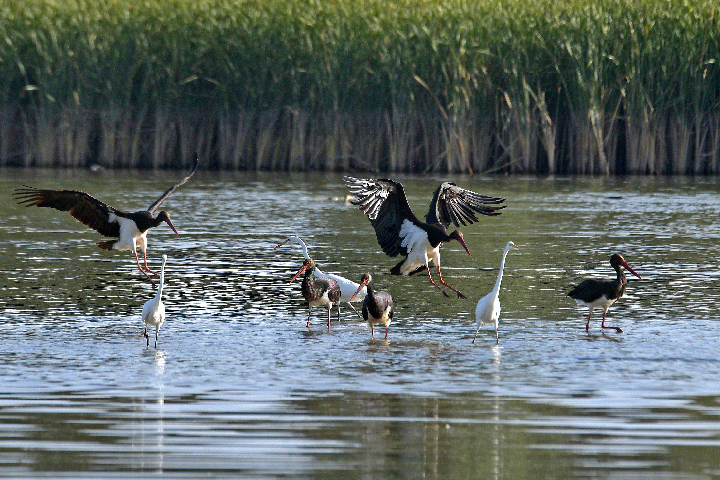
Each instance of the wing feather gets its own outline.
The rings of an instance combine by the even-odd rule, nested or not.
[[[198,165],[199,160],[196,152],[195,157],[190,169],[184,178],[179,181],[167,190],[146,210],[153,214],[159,206],[179,187],[188,181],[192,177],[196,170]]]
[[[502,214],[498,211],[506,207],[501,205],[506,199],[483,195],[460,187],[450,182],[445,182],[440,185],[435,192],[428,212],[426,216],[426,222],[430,224],[439,223],[448,228],[452,223],[459,227],[479,221],[475,213],[492,216]]]
[[[401,244],[400,230],[404,221],[408,220],[417,224],[419,222],[409,207],[404,190],[401,184],[387,179],[359,179],[345,176],[344,180],[350,192],[357,197],[350,202],[357,206],[368,216],[375,231],[378,242],[384,253],[392,257],[407,253],[405,248]]]
[[[109,221],[109,217],[112,212],[122,217],[123,213],[82,191],[66,190],[51,190],[39,189],[27,187],[15,189],[14,195],[19,204],[30,206],[47,207],[68,212],[77,220],[107,237],[120,237],[119,223]]]

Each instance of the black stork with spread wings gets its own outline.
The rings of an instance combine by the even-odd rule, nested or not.
[[[176,234],[178,233],[170,220],[170,215],[165,211],[160,211],[154,216],[155,211],[177,188],[187,182],[195,172],[198,164],[197,153],[191,167],[185,177],[164,192],[148,209],[131,213],[121,211],[98,200],[85,192],[73,190],[50,190],[27,187],[16,189],[14,195],[18,203],[28,206],[48,207],[63,211],[67,211],[76,219],[107,237],[116,237],[116,239],[96,243],[98,247],[107,250],[133,250],[138,267],[143,274],[153,282],[147,272],[160,276],[148,267],[146,252],[147,242],[146,235],[149,228],[155,227],[165,221]],[[144,258],[144,269],[140,264],[137,252],[138,243],[142,249]]]
[[[453,183],[447,182],[441,184],[435,192],[424,222],[419,221],[409,207],[403,187],[400,183],[386,179],[359,179],[345,176],[345,182],[350,192],[358,197],[351,202],[358,206],[368,216],[375,231],[378,242],[384,252],[391,257],[401,254],[407,257],[390,270],[392,275],[412,275],[426,269],[432,284],[446,296],[450,296],[433,281],[428,262],[433,261],[437,267],[439,282],[456,293],[459,298],[466,298],[462,293],[444,282],[441,273],[439,249],[443,242],[458,240],[470,256],[469,250],[460,231],[456,230],[448,234],[447,229],[452,222],[458,227],[479,221],[475,213],[486,215],[499,215],[504,205],[500,205],[505,199],[482,195],[459,187]]]

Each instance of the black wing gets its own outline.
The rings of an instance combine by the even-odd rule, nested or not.
[[[452,222],[458,227],[462,225],[471,224],[478,221],[475,212],[485,215],[498,215],[502,213],[498,211],[506,206],[501,204],[506,199],[482,195],[466,189],[461,188],[450,182],[445,182],[440,185],[435,192],[428,212],[426,216],[426,222],[430,224],[440,223],[447,229]]]
[[[172,192],[185,183],[190,179],[195,172],[198,165],[198,157],[196,152],[195,158],[191,167],[186,176],[174,185],[167,190],[146,210],[153,214],[157,208],[169,197]]]
[[[69,212],[74,218],[103,235],[109,237],[120,237],[119,223],[109,221],[109,217],[112,212],[123,217],[123,213],[82,191],[66,190],[48,190],[26,187],[15,190],[14,195],[19,204],[24,204],[28,206],[48,207]]]
[[[378,242],[384,253],[392,257],[407,251],[401,245],[400,229],[404,221],[408,220],[416,224],[420,223],[412,212],[407,201],[404,190],[401,184],[387,179],[359,179],[351,177],[345,177],[345,182],[351,193],[358,197],[350,203],[358,206],[368,216],[375,231]]]

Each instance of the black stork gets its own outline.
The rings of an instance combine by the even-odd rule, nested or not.
[[[341,290],[337,282],[333,278],[315,276],[315,263],[311,258],[307,258],[304,262],[301,268],[289,282],[290,284],[296,279],[305,271],[305,275],[302,282],[301,289],[303,296],[309,303],[309,310],[307,324],[308,329],[313,306],[326,305],[328,309],[328,330],[330,330],[330,313],[332,305],[339,302],[341,294]],[[338,306],[338,320],[339,318],[339,304]]]
[[[433,261],[437,267],[439,282],[456,293],[459,298],[466,298],[462,293],[444,282],[441,272],[439,249],[443,242],[457,240],[470,255],[469,250],[460,231],[456,230],[448,234],[447,229],[453,222],[457,227],[479,221],[474,212],[486,215],[499,215],[504,205],[498,205],[506,199],[486,196],[461,188],[450,182],[442,183],[435,192],[424,222],[419,221],[409,207],[403,187],[400,183],[386,179],[359,179],[345,176],[345,182],[351,192],[358,197],[351,202],[366,214],[375,230],[378,242],[384,252],[391,257],[401,254],[407,257],[389,271],[394,275],[412,275],[426,269],[432,284],[448,297],[447,293],[433,281],[428,262]]]
[[[590,310],[586,326],[586,331],[589,331],[589,325],[593,310],[596,308],[603,308],[602,329],[610,328],[614,329],[618,332],[622,332],[622,328],[616,327],[606,326],[605,321],[606,313],[611,305],[624,294],[627,284],[627,280],[622,267],[626,268],[630,272],[637,277],[642,280],[642,279],[628,264],[620,254],[615,253],[610,258],[610,263],[617,273],[616,279],[587,279],[582,282],[567,294],[572,298],[580,305],[588,306]]]
[[[361,278],[360,284],[356,292],[356,296],[366,286],[367,293],[363,301],[362,310],[363,318],[370,324],[372,338],[374,341],[374,324],[380,323],[384,325],[386,330],[384,339],[388,339],[388,328],[394,316],[394,304],[391,296],[388,292],[374,290],[372,276],[368,273],[364,273]]]
[[[185,177],[164,192],[148,209],[131,213],[121,211],[98,200],[85,192],[73,190],[51,190],[28,187],[16,189],[14,195],[19,203],[28,206],[48,207],[63,211],[67,211],[76,219],[107,237],[116,237],[116,239],[96,243],[99,248],[107,250],[133,250],[139,270],[153,283],[147,272],[160,276],[148,267],[146,251],[147,243],[146,235],[148,230],[164,222],[178,235],[177,231],[171,222],[169,214],[165,211],[160,211],[154,216],[155,211],[170,195],[175,190],[189,180],[196,170],[198,163],[197,154],[192,165]],[[144,269],[140,264],[137,252],[138,243],[142,250],[144,258]]]

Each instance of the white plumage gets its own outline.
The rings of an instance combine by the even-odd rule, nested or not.
[[[155,326],[155,348],[157,348],[157,339],[159,330],[165,319],[165,307],[161,299],[164,281],[164,271],[167,258],[167,255],[163,255],[159,287],[155,298],[147,301],[143,307],[142,318],[145,324],[144,336],[147,338],[147,346],[149,346],[149,336],[147,331],[148,325]]]
[[[511,241],[506,246],[503,255],[498,276],[493,290],[479,301],[476,308],[476,313],[477,327],[473,343],[474,343],[481,325],[494,323],[496,332],[496,343],[499,343],[498,325],[501,307],[500,308],[499,293],[502,280],[506,257],[510,248],[520,248]]]
[[[341,290],[340,302],[347,302],[355,311],[355,308],[350,304],[351,300],[359,287],[359,284],[339,275],[322,272],[316,265],[315,270],[316,277],[325,277],[333,279],[337,282]],[[296,236],[289,236],[288,239],[274,248],[277,248],[289,242],[294,242],[299,244],[302,249],[304,257],[306,260],[310,259],[307,247],[303,240]],[[351,301],[362,301],[365,297],[367,293],[366,287],[363,287],[356,297]]]

